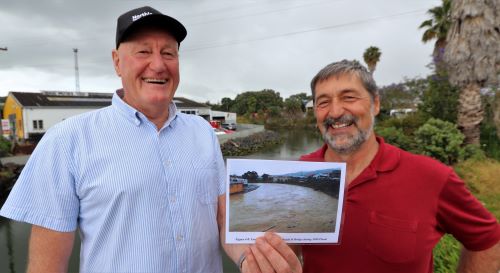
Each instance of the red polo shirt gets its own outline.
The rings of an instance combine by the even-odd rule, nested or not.
[[[466,188],[463,182],[450,167],[428,157],[412,154],[384,142],[382,138],[377,138],[380,148],[369,166],[355,179],[349,184],[346,194],[343,224],[338,245],[306,245],[302,247],[305,273],[328,273],[332,272],[349,273],[381,272],[386,273],[426,273],[433,272],[433,261],[432,250],[444,233],[450,233],[468,249],[474,251],[485,250],[495,245],[500,239],[500,226],[497,221]],[[326,145],[317,151],[300,158],[305,161],[324,161]]]

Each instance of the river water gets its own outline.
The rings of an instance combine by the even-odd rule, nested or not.
[[[230,223],[229,230],[232,232],[252,232],[272,230],[276,232],[289,233],[312,232],[316,233],[329,232],[334,232],[337,207],[337,199],[319,191],[309,188],[301,186],[282,184],[256,183],[259,187],[255,190],[246,193],[232,194],[230,197]]]
[[[26,268],[30,225],[13,221],[0,217],[0,272],[5,273],[22,273],[26,272]],[[263,151],[247,156],[239,158],[267,159],[296,160],[303,154],[309,153],[319,148],[322,144],[321,139],[315,134],[311,132],[301,131],[294,131],[292,132],[282,132],[284,139],[283,143],[272,147],[268,147]],[[75,241],[75,246],[70,261],[69,268],[69,272],[78,272],[78,267],[80,244],[79,237]],[[224,273],[235,273],[239,272],[235,265],[225,256],[223,261],[224,269]],[[304,201],[294,205],[298,208],[310,201]],[[311,210],[307,213],[312,213],[316,210]]]

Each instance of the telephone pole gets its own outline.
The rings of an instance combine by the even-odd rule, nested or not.
[[[75,69],[75,79],[76,89],[74,89],[78,92],[80,92],[79,77],[78,59],[77,53],[78,55],[78,50],[77,48],[73,48],[74,55]]]

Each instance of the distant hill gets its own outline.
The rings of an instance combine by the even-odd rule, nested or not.
[[[339,172],[342,170],[339,168],[332,168],[328,169],[325,169],[309,171],[303,171],[291,173],[281,174],[281,176],[291,176],[296,177],[305,176],[309,176],[319,174],[335,172]]]

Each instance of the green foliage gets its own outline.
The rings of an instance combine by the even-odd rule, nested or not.
[[[2,157],[6,156],[10,154],[11,146],[12,145],[10,141],[6,139],[2,136],[0,136],[0,157]]]
[[[418,99],[427,87],[427,81],[424,79],[406,79],[403,83],[393,84],[379,88],[380,101],[381,105],[381,112],[389,114],[390,110],[394,109],[409,108],[414,108],[416,104]]]
[[[394,127],[377,127],[375,131],[377,135],[383,137],[386,142],[405,150],[409,151],[413,150],[412,143],[412,139],[406,135],[405,134],[402,129]]]
[[[493,123],[486,120],[481,125],[481,129],[480,142],[487,156],[495,159],[500,161],[500,139],[498,138],[497,129]]]
[[[381,121],[377,120],[377,127],[394,127],[401,130],[406,135],[411,138],[416,130],[426,122],[427,118],[422,115],[418,112],[416,113],[412,113],[405,116],[401,118],[397,117],[393,117],[387,118]]]
[[[429,118],[434,118],[455,123],[457,118],[457,114],[458,98],[460,90],[449,83],[447,77],[433,75],[428,78],[428,86],[421,96],[421,103],[418,108],[423,114]]]
[[[303,114],[302,109],[303,104],[301,99],[294,97],[290,97],[284,100],[284,109],[283,113],[286,117],[295,118],[302,115]]]
[[[469,144],[464,147],[464,159],[468,159],[478,161],[482,161],[486,159],[486,153],[482,150],[480,146],[476,144]]]
[[[434,273],[443,273],[456,272],[457,267],[460,254],[461,247],[459,242],[454,238],[450,235],[446,234],[448,235],[443,236],[439,243],[436,246],[433,251],[434,261]]]
[[[431,118],[415,132],[415,139],[418,146],[417,146],[423,154],[433,157],[448,165],[455,163],[464,158],[465,152],[461,146],[465,137],[457,128],[455,124],[442,120]]]
[[[236,112],[238,115],[255,113],[260,111],[267,112],[271,106],[276,106],[281,108],[283,104],[283,100],[279,92],[269,89],[265,89],[261,91],[248,91],[237,95],[230,108],[231,112]]]

